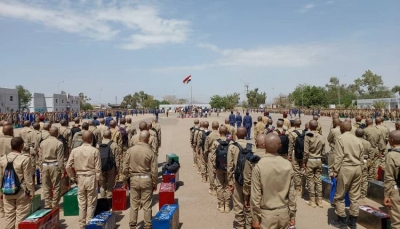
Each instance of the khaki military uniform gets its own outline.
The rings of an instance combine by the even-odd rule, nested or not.
[[[11,139],[14,137],[8,136],[2,135],[4,136],[0,137],[0,157],[4,157],[2,156],[7,155],[12,151],[11,148]],[[4,213],[4,206],[3,201],[4,200],[0,199],[0,214]],[[1,191],[1,188],[0,191],[0,195],[3,195]],[[1,171],[4,172],[4,170]],[[0,176],[1,178],[3,177],[1,176]]]
[[[254,135],[255,139],[259,134],[265,134],[265,124],[261,121],[257,121],[259,122],[255,125],[254,130]]]
[[[400,155],[400,147],[398,146],[386,155],[384,185],[384,196],[390,198],[392,207],[388,209],[390,215],[391,223],[391,227],[395,229],[396,228],[400,228],[400,198],[399,187],[396,181],[399,175]]]
[[[134,125],[132,124],[127,124],[127,128],[126,129],[128,136],[128,142],[131,142],[132,137],[137,134],[137,131]]]
[[[122,180],[122,165],[124,154],[123,156],[124,150],[122,139],[122,136],[120,132],[115,128],[110,128],[111,136],[111,140],[115,143],[117,144],[120,149],[117,155],[115,155],[116,167],[118,172],[116,180],[118,181],[116,182],[121,182]]]
[[[291,124],[289,119],[286,118],[282,119],[284,120],[283,124],[283,128],[287,130],[289,130],[291,128]]]
[[[98,187],[98,182],[102,182],[101,164],[101,160],[100,155],[98,150],[89,144],[85,143],[83,145],[72,150],[66,168],[69,176],[73,182],[77,182],[78,186],[78,202],[80,211],[79,212],[79,225],[81,229],[84,229],[86,224],[92,219],[96,208],[97,203]],[[72,168],[74,168],[74,172]]]
[[[249,202],[249,199],[245,199],[245,196],[243,192],[244,187],[236,182],[235,177],[235,171],[240,150],[238,147],[232,144],[229,148],[229,151],[227,157],[227,170],[228,182],[229,186],[234,186],[233,199],[233,208],[235,216],[235,221],[237,225],[237,228],[242,228],[251,229],[252,225],[252,218],[250,208],[245,207],[245,200]],[[247,140],[240,139],[236,142],[245,150],[248,142]],[[255,149],[255,145],[252,144],[252,153]],[[246,163],[250,163],[247,161],[246,159]]]
[[[205,129],[200,129],[202,130],[198,132],[197,136],[197,140],[196,140],[198,148],[198,157],[200,169],[200,174],[206,176],[207,176],[207,171],[202,168],[205,168],[207,166],[208,158],[211,155],[205,155],[206,151],[205,142],[203,146],[202,143],[202,135],[203,135],[202,131],[208,132],[211,130]]]
[[[350,215],[357,218],[359,214],[359,200],[361,195],[362,173],[362,168],[364,153],[363,143],[356,137],[349,132],[345,132],[336,139],[335,147],[335,158],[333,166],[333,171],[336,176],[337,174],[337,188],[334,199],[336,206],[335,213],[341,217],[346,217],[344,197],[347,191],[349,194],[350,203],[349,211]]]
[[[288,136],[289,139],[289,132],[287,131],[288,130],[280,127],[278,128],[276,128],[272,133],[279,136],[279,135],[283,135],[284,134]],[[282,152],[278,154],[280,156],[285,159],[289,158],[288,157],[288,152]],[[289,152],[289,149],[288,150]]]
[[[35,192],[35,187],[32,178],[33,174],[32,173],[33,170],[31,160],[29,156],[20,154],[20,153],[13,151],[5,155],[0,158],[0,177],[3,177],[6,166],[8,161],[13,161],[14,169],[18,177],[21,182],[21,190],[17,194],[13,195],[3,195],[4,206],[5,218],[5,229],[11,229],[18,228],[18,224],[27,216],[30,210],[31,203],[31,199],[26,195],[34,196]]]
[[[218,139],[220,139],[220,135],[218,131],[219,130],[212,130],[212,132],[208,135],[206,139],[204,148],[205,150],[203,154],[204,154],[202,158],[203,158],[201,170],[202,178],[202,179],[204,183],[204,178],[207,177],[207,172],[208,174],[208,180],[210,184],[210,188],[209,190],[210,194],[215,194],[216,189],[215,182],[215,175],[213,169],[213,161],[216,159],[209,156],[213,155],[211,153],[212,144]]]
[[[296,211],[296,198],[294,186],[294,173],[290,162],[277,155],[266,154],[254,167],[252,171],[251,188],[251,195],[250,200],[253,213],[253,222],[259,222],[262,229],[263,228],[288,228],[290,219],[295,219]]]
[[[201,144],[201,140],[200,143],[198,140],[199,136],[203,132],[201,131],[205,129],[201,127],[202,128],[200,128],[194,132],[194,149],[196,153],[196,160],[198,172],[198,174],[201,174],[201,168],[202,154],[200,150],[202,150]]]
[[[371,165],[369,164],[371,163],[369,159],[369,158],[374,156],[374,153],[371,146],[370,142],[369,142],[362,138],[360,138],[358,139],[362,142],[364,150],[363,155],[362,175],[361,195],[361,199],[363,199],[366,197],[368,186],[368,170]]]
[[[232,126],[231,126],[228,124],[222,124],[227,127],[228,131],[231,135],[232,136],[232,140],[236,141],[237,139],[236,132],[236,128]]]
[[[195,127],[194,125],[192,130],[191,128],[190,137],[190,142],[193,152],[193,167],[197,167],[197,157],[196,146],[195,141],[194,141],[197,130],[199,128],[196,124]]]
[[[230,211],[230,209],[231,193],[228,186],[228,180],[227,171],[224,171],[217,168],[216,161],[216,150],[219,146],[219,142],[215,140],[212,144],[209,157],[212,162],[213,167],[209,169],[211,169],[216,172],[216,185],[217,191],[218,209],[224,209],[226,213]],[[226,137],[220,137],[221,142],[222,141],[227,141]],[[231,141],[230,144],[232,143]]]
[[[42,131],[43,130],[44,122],[39,122],[40,128],[39,130]]]
[[[157,123],[153,123],[153,128],[156,130],[157,134],[157,138],[158,146],[160,149],[161,145],[161,139],[162,141],[161,134],[161,126]]]
[[[322,135],[322,126],[320,122],[318,122],[318,125],[316,129],[319,133],[320,134]]]
[[[303,131],[301,128],[295,128],[289,131],[288,130],[289,140],[289,155],[292,165],[294,172],[294,182],[296,193],[298,196],[302,196],[303,190],[302,191],[303,184],[302,183],[303,174],[302,169],[303,159],[297,159],[295,156],[295,142],[298,136],[298,135],[295,131],[302,135]]]
[[[335,151],[335,147],[336,140],[341,134],[340,127],[338,126],[336,127],[331,129],[327,138],[328,143],[331,148],[331,150],[328,156],[328,169],[330,173],[333,171],[333,167],[336,152]],[[331,173],[330,176],[332,175]]]
[[[368,174],[368,179],[371,180],[376,180],[377,178],[378,167],[380,162],[379,159],[380,154],[386,149],[385,144],[382,133],[378,128],[373,126],[370,126],[364,129],[364,135],[366,140],[371,143],[372,151],[374,152],[369,159],[370,159],[371,163],[371,167],[369,169]]]
[[[103,139],[103,135],[104,131],[108,130],[109,128],[103,124],[99,124],[101,125],[97,126],[97,129],[99,129],[102,137]]]
[[[144,212],[144,228],[148,229],[152,228],[151,217],[152,219],[152,205],[153,189],[157,184],[157,168],[155,165],[155,161],[156,157],[148,144],[139,141],[134,147],[129,148],[124,159],[123,168],[124,180],[130,179],[130,201],[131,205],[130,214],[129,226],[134,229],[137,225],[138,213],[139,208],[142,208]]]
[[[41,151],[42,155],[43,169],[42,171],[43,195],[45,203],[45,208],[53,208],[58,207],[61,195],[61,177],[64,173],[64,152],[63,145],[56,137],[50,136],[40,144]],[[50,196],[53,189],[53,197]]]
[[[387,152],[387,145],[389,137],[390,129],[384,124],[379,125],[375,126],[381,131],[382,137],[384,140],[384,149],[381,153],[381,158],[379,160],[379,165],[377,166],[381,166],[384,170],[385,162],[385,156]]]
[[[324,149],[325,151],[325,141],[322,135],[319,134],[318,131],[311,131],[306,134],[304,144],[304,159],[306,163],[305,175],[307,179],[308,186],[308,190],[310,197],[310,203],[317,202],[319,207],[322,207],[322,179],[321,181],[322,166],[321,157],[325,154]]]
[[[102,135],[101,130],[94,126],[89,126],[89,127],[88,131],[92,132],[94,136],[94,137],[93,141],[97,143],[95,144],[98,145],[102,142]]]
[[[267,116],[263,116],[262,119],[262,123],[263,121],[264,125],[267,125],[268,123],[269,118]]]
[[[66,165],[66,162],[68,159],[70,153],[72,141],[72,133],[70,129],[66,127],[62,126],[59,129],[59,134],[63,136],[67,142],[67,147],[64,147],[64,162]]]
[[[101,198],[105,198],[110,199],[112,198],[112,191],[115,186],[115,178],[118,171],[115,170],[118,169],[114,166],[110,171],[102,172],[102,176],[103,178],[102,180],[100,192]],[[112,156],[110,157],[115,158],[115,155],[118,155],[119,153],[118,151],[120,150],[118,146],[115,142],[112,142],[110,146]],[[112,141],[109,139],[103,139],[101,143],[98,145],[104,144],[108,144]]]

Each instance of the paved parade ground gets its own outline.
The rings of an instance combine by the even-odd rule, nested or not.
[[[234,214],[232,210],[229,214],[220,213],[217,209],[217,198],[208,194],[209,183],[201,183],[201,177],[197,173],[197,169],[192,167],[192,154],[189,142],[189,129],[193,124],[193,118],[181,119],[176,117],[176,113],[172,113],[168,118],[164,115],[160,115],[159,122],[162,129],[162,147],[161,147],[158,160],[159,164],[159,171],[161,171],[161,165],[165,160],[166,153],[174,153],[179,156],[181,167],[179,174],[181,185],[175,194],[176,202],[179,203],[179,216],[181,228],[194,229],[218,229],[233,228]],[[297,198],[297,205],[296,228],[300,229],[313,228],[323,229],[328,228],[334,228],[327,223],[334,217],[334,211],[327,202],[324,202],[324,208],[312,208],[307,205],[304,199]],[[69,228],[73,229],[78,228],[78,216],[64,217],[62,209],[60,212],[61,228]],[[115,212],[118,228],[123,229],[128,228],[129,216],[129,210],[122,212]],[[321,117],[320,121],[323,127],[323,134],[325,139],[329,132],[330,122],[331,118],[325,117]],[[149,121],[155,116],[149,115],[132,116],[136,128],[141,120]],[[217,121],[221,124],[228,115],[228,113],[222,113],[218,118],[214,113],[212,117],[200,119],[210,121]],[[154,193],[153,206],[153,217],[158,211],[158,191]],[[143,212],[139,211],[139,228],[143,228]],[[282,116],[279,114],[271,114],[275,124],[277,119]],[[302,127],[305,122],[310,120],[311,116],[302,117]],[[368,200],[367,204],[378,207],[381,206]],[[260,113],[252,113],[254,122]],[[389,126],[394,130],[394,124],[388,122]],[[4,219],[0,219],[0,225],[4,225]],[[61,201],[61,210],[63,204]],[[40,188],[37,193],[41,192]],[[365,228],[360,226],[357,228]]]

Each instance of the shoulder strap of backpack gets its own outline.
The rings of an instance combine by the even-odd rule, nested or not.
[[[298,136],[302,135],[297,131],[299,130],[294,130],[293,133],[294,131],[297,135]]]
[[[246,150],[250,152],[252,151],[252,144],[251,143],[247,143],[246,146]]]
[[[243,147],[237,142],[232,143],[237,147],[238,147],[240,151],[243,151]]]
[[[20,155],[18,155],[11,161],[9,161],[7,156],[6,154],[6,159],[8,163],[12,162],[10,163],[14,162],[14,160]]]
[[[112,140],[108,142],[110,143],[106,144],[110,147],[112,145],[113,141]]]
[[[276,129],[273,131],[276,131],[280,136],[281,132],[278,130],[280,129]]]

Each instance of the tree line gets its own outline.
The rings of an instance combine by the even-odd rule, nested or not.
[[[145,91],[141,91],[130,94],[129,94],[123,97],[123,100],[120,105],[122,108],[133,109],[139,108],[154,109],[159,108],[160,105],[177,104],[185,104],[189,101],[188,100],[181,98],[178,99],[175,95],[167,95],[163,97],[163,100],[158,100],[153,96],[144,92]]]

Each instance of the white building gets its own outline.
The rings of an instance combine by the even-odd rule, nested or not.
[[[162,104],[164,105],[159,105],[159,109],[163,109],[164,108],[166,110],[175,110],[177,108],[182,107],[186,107],[191,105],[189,104]],[[204,108],[211,108],[210,104],[193,104],[193,106]]]
[[[400,108],[400,98],[381,98],[379,99],[362,99],[356,100],[357,101],[357,107],[361,109],[365,108],[367,109],[374,108],[372,104],[376,101],[383,101],[387,103],[387,105],[386,109],[395,109]],[[353,99],[353,104],[355,101],[355,99],[354,101]]]
[[[17,89],[0,88],[0,113],[16,112],[18,109],[19,98],[18,97],[18,93]]]
[[[34,112],[46,112],[61,111],[59,112],[66,111],[80,111],[80,101],[78,96],[72,96],[68,94],[54,94],[50,96],[46,96],[42,93],[34,93],[31,102],[29,109]]]

